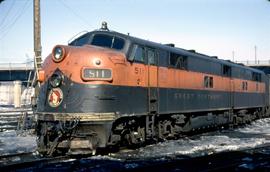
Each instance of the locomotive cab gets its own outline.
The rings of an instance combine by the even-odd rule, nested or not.
[[[52,52],[46,59],[43,64],[43,69],[40,75],[41,86],[36,113],[38,119],[37,130],[39,151],[44,154],[52,155],[56,152],[71,153],[95,153],[96,149],[118,144],[126,134],[113,134],[112,129],[117,130],[124,124],[114,122],[121,117],[132,116],[139,114],[146,114],[148,110],[147,98],[148,92],[143,86],[147,84],[146,69],[143,64],[133,64],[132,61],[139,60],[135,58],[135,51],[131,51],[131,56],[136,59],[127,59],[130,49],[134,46],[129,39],[125,35],[108,30],[104,25],[101,29],[87,33],[72,41],[68,46],[62,45],[58,45],[53,48]]]

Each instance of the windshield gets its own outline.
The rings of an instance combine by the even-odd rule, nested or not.
[[[76,39],[69,44],[69,45],[74,46],[82,46],[86,44],[90,44],[93,45],[98,46],[115,49],[118,50],[122,50],[124,47],[125,43],[124,39],[114,36],[103,34],[95,34],[93,37],[91,43],[90,40],[91,34],[88,33]]]
[[[89,43],[90,35],[91,34],[86,33],[88,34],[85,34],[71,42],[69,45],[74,46],[81,46]]]
[[[91,45],[94,45],[103,47],[110,48],[114,49],[119,50],[123,49],[125,41],[123,39],[113,36],[101,34],[96,34],[96,36],[95,34],[91,43]]]

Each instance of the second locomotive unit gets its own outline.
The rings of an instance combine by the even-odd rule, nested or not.
[[[99,149],[124,145],[141,145],[149,141],[175,138],[184,133],[209,127],[244,124],[268,114],[269,102],[269,79],[262,71],[213,57],[197,53],[193,50],[186,50],[175,47],[171,44],[163,45],[116,32],[108,30],[106,23],[103,23],[102,28],[85,34],[76,39],[67,46],[63,45],[58,45],[54,47],[51,54],[47,57],[39,74],[41,85],[37,108],[37,124],[38,148],[41,153],[51,155],[58,153],[94,153]]]

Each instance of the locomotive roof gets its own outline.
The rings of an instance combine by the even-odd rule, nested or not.
[[[167,45],[146,40],[132,36],[117,32],[109,30],[103,30],[99,29],[89,33],[102,33],[119,36],[119,37],[123,38],[130,43],[135,43],[150,47],[157,48],[171,52],[178,53],[185,56],[191,57],[200,58],[210,61],[212,61],[226,65],[250,70],[254,72],[260,73],[264,73],[264,72],[258,69],[253,68],[246,66],[242,64],[235,63],[228,60],[219,59],[215,56],[210,56],[196,52],[193,49],[192,51],[177,47],[174,47]]]

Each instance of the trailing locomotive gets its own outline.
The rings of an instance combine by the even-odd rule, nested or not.
[[[68,46],[58,45],[54,47],[51,54],[47,57],[39,74],[41,85],[37,108],[37,124],[38,148],[41,153],[51,155],[58,153],[90,153],[94,154],[97,149],[123,145],[140,145],[149,141],[175,138],[184,133],[209,127],[244,124],[261,117],[269,115],[269,78],[262,71],[198,53],[193,50],[186,50],[175,47],[171,44],[163,45],[116,32],[108,30],[106,23],[103,23],[102,28],[93,32],[89,32],[72,41]]]

